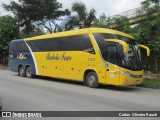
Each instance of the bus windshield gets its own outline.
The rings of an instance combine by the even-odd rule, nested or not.
[[[139,50],[137,46],[137,45],[128,44],[129,48],[129,49],[128,53],[122,53],[125,55],[122,55],[121,59],[122,57],[122,66],[125,68],[132,70],[142,70],[141,59],[141,55]]]
[[[123,36],[113,34],[103,33],[95,33],[93,35],[100,49],[103,59],[108,62],[112,63],[124,68],[131,70],[138,71],[142,70],[141,59],[140,59],[141,57],[140,52],[136,43],[134,39]],[[123,47],[117,43],[111,42],[106,42],[105,39],[117,39],[125,41],[128,44],[129,48],[128,53],[124,53],[123,51]]]

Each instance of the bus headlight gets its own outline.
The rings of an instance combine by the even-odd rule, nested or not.
[[[123,73],[127,76],[129,77],[132,76],[128,73]]]

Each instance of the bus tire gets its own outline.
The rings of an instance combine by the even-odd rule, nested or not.
[[[33,77],[32,70],[30,66],[29,65],[26,69],[26,77],[31,78]]]
[[[23,66],[22,65],[19,69],[18,74],[19,76],[23,77],[27,76],[25,74],[25,70]]]
[[[96,73],[94,72],[89,72],[86,76],[86,82],[87,86],[91,87],[92,88],[97,88],[99,85],[98,81],[98,77]]]

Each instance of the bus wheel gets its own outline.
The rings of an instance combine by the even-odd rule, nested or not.
[[[25,70],[23,66],[22,65],[19,69],[18,74],[19,75],[22,77],[25,77]]]
[[[87,86],[91,87],[92,88],[97,88],[99,86],[97,74],[94,72],[89,72],[86,77],[86,82]]]
[[[33,77],[31,67],[30,66],[26,68],[26,77],[31,78]]]

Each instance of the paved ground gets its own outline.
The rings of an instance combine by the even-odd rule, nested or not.
[[[89,88],[85,86],[81,83],[74,82],[70,82],[63,80],[59,80],[48,78],[37,78],[31,79],[19,77],[16,73],[13,73],[6,70],[0,70],[0,90],[2,93],[3,111],[94,111],[92,110],[99,111],[156,111],[160,111],[160,90],[156,89],[152,89],[135,87],[122,87],[122,88],[110,86],[101,86],[100,88],[96,89]],[[148,120],[157,119],[155,118],[147,118]],[[97,120],[102,118],[94,118]],[[62,118],[65,119],[70,119],[68,118]],[[92,118],[86,118],[89,119],[94,119]],[[140,118],[143,119],[147,120],[145,118]],[[55,119],[60,119],[59,117]],[[82,117],[78,119],[83,119]],[[134,120],[136,119],[132,118]],[[120,119],[122,118],[117,118]]]
[[[0,70],[8,70],[8,66],[4,65],[1,65],[0,63]]]

